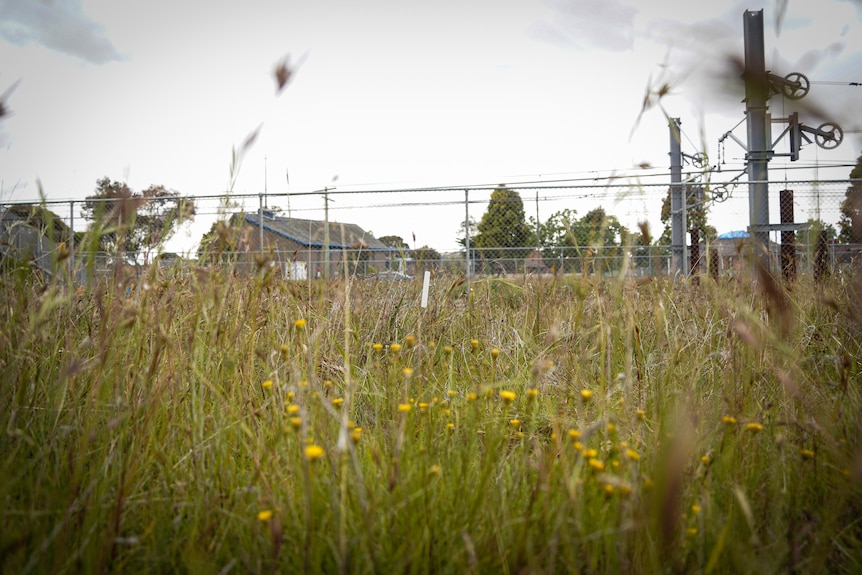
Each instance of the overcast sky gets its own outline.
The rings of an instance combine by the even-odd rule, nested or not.
[[[665,113],[682,119],[687,154],[705,150],[715,162],[718,138],[744,118],[738,71],[726,63],[743,55],[743,11],[764,9],[767,67],[777,73],[802,72],[813,81],[805,112],[833,117],[847,131],[843,145],[831,152],[806,147],[800,165],[821,162],[820,178],[846,178],[850,168],[825,166],[854,163],[862,148],[858,131],[862,112],[862,88],[846,84],[862,81],[862,3],[853,0],[717,1],[676,3],[665,0],[308,0],[226,2],[161,0],[0,0],[0,94],[9,113],[0,124],[2,201],[37,198],[39,180],[48,199],[80,199],[93,192],[97,178],[107,176],[139,190],[156,183],[189,195],[223,193],[229,186],[230,153],[260,126],[259,136],[245,155],[233,188],[236,193],[307,192],[334,185],[339,191],[542,181],[632,172],[636,165],[654,166],[640,175],[668,173],[668,135]],[[350,214],[348,198],[334,195],[336,219],[364,224],[378,235],[420,233],[419,241],[446,248],[454,243],[455,226],[447,221],[436,240],[433,218],[415,214],[410,225],[390,213],[370,224],[370,213]],[[272,70],[286,56],[294,70],[291,83],[278,95]],[[671,93],[639,118],[646,91],[668,83]],[[203,213],[185,244],[194,243],[216,215]],[[741,167],[742,149],[726,146],[727,170]],[[772,98],[773,114],[786,112],[784,99]],[[404,201],[406,196],[377,196],[376,203]],[[733,133],[745,140],[744,124]]]

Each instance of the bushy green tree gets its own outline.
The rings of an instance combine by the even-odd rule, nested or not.
[[[492,192],[490,202],[477,227],[478,234],[475,238],[475,247],[479,249],[482,259],[499,260],[507,271],[514,271],[516,267],[513,260],[525,258],[529,250],[516,248],[526,248],[534,242],[534,234],[527,224],[522,200],[518,192],[501,185]]]
[[[134,191],[126,184],[105,177],[97,181],[95,192],[86,198],[82,209],[85,218],[91,222],[90,231],[98,236],[100,245],[104,249],[112,251],[129,251],[148,250],[161,244],[173,234],[179,223],[194,218],[195,206],[192,199],[183,197],[161,185],[153,185],[139,193]]]
[[[622,254],[621,247],[628,242],[630,232],[621,224],[616,216],[608,215],[603,207],[597,207],[579,218],[576,211],[568,208],[552,214],[545,223],[539,226],[543,255],[547,262],[555,262],[554,267],[564,271],[581,271],[583,262],[587,260],[600,262],[615,268]]]

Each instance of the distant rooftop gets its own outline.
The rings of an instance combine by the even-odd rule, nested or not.
[[[245,221],[256,226],[260,225],[262,218],[263,229],[307,247],[323,248],[325,239],[326,223],[322,221],[293,218],[276,217],[272,212],[263,211],[263,218],[256,214],[249,214],[245,215]],[[356,224],[333,222],[329,222],[329,249],[348,249],[360,246],[372,250],[391,251],[392,249],[381,242]]]

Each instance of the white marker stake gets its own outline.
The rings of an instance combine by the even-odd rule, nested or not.
[[[427,308],[430,280],[430,271],[426,270],[424,273],[423,287],[421,299],[421,308]]]

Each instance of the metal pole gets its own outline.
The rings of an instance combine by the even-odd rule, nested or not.
[[[264,203],[263,198],[263,194],[259,194],[259,245],[260,257],[262,258],[264,251],[264,240],[263,217],[263,207]]]
[[[671,118],[669,123],[670,129],[670,159],[671,181],[671,237],[672,241],[671,274],[686,274],[685,234],[686,227],[686,199],[682,179],[682,158],[680,138],[680,118]]]
[[[469,190],[465,189],[465,236],[466,258],[466,280],[467,292],[469,296],[470,290],[471,266],[470,240],[469,207]]]
[[[70,263],[70,268],[73,274],[75,273],[75,257],[76,253],[75,246],[75,229],[74,207],[75,203],[72,199],[70,202],[70,236],[69,241]]]
[[[538,275],[541,271],[543,264],[543,260],[541,254],[541,238],[540,234],[539,211],[539,194],[537,190],[536,195],[536,259],[535,263],[536,267],[536,274]]]
[[[746,10],[744,16],[745,68],[744,72],[748,151],[746,156],[747,160],[749,183],[750,236],[763,264],[769,267],[769,238],[768,166],[771,153],[771,144],[768,140],[768,110],[767,101],[770,95],[766,75],[762,10],[754,11]]]
[[[329,202],[328,195],[328,189],[326,186],[324,189],[325,215],[324,238],[324,271],[323,275],[324,279],[329,279],[330,252],[330,242],[329,227],[328,206]]]

